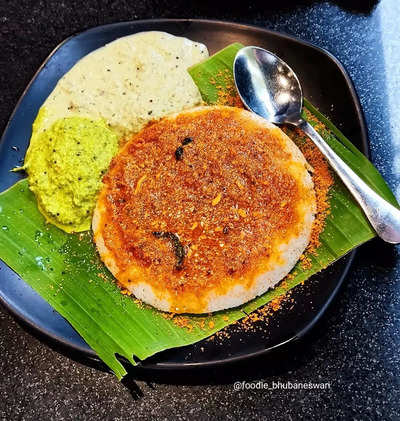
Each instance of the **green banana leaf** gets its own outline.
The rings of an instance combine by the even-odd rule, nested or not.
[[[296,265],[296,276],[260,297],[237,309],[220,312],[208,317],[190,316],[185,317],[187,327],[181,327],[165,314],[120,293],[111,275],[98,258],[90,233],[70,235],[46,223],[37,208],[36,201],[29,189],[27,180],[22,180],[0,195],[0,258],[39,294],[73,326],[98,355],[120,379],[126,374],[125,368],[117,358],[117,354],[124,357],[133,364],[163,350],[194,343],[209,336],[287,291],[375,235],[359,208],[338,179],[331,191],[331,213],[326,222],[326,227],[321,236],[321,245],[316,256],[311,256],[312,266],[307,271]],[[311,104],[305,102],[307,109],[327,127],[321,134],[342,158],[381,195],[396,205],[396,200],[380,175],[368,160],[323,116]],[[218,103],[217,87],[210,83],[210,76],[217,76],[222,70],[231,77],[232,61],[241,44],[233,44],[202,63],[188,70],[208,104]]]

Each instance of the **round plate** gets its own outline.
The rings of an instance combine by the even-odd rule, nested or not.
[[[306,97],[336,124],[367,156],[368,148],[365,124],[359,102],[352,83],[343,66],[329,52],[289,36],[255,27],[225,22],[200,20],[149,20],[113,24],[94,28],[68,38],[53,51],[37,72],[20,99],[13,113],[0,143],[0,192],[14,184],[22,175],[8,171],[22,162],[31,134],[31,127],[39,108],[61,77],[81,58],[92,51],[117,38],[138,32],[153,30],[164,31],[206,44],[211,54],[236,41],[248,45],[256,45],[272,51],[290,65],[299,77]],[[248,332],[231,330],[229,339],[209,341],[205,340],[193,345],[165,351],[140,363],[142,369],[173,369],[222,364],[262,354],[301,337],[313,326],[326,309],[341,285],[354,256],[354,252],[335,263],[319,274],[312,277],[304,286],[295,288],[292,294],[293,302],[276,312],[263,329],[256,329]],[[67,347],[70,352],[78,351],[88,357],[95,357],[95,353],[72,327],[20,278],[2,262],[0,262],[0,299],[4,306],[25,323],[41,332],[45,337]]]

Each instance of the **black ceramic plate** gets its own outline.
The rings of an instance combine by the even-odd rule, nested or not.
[[[32,124],[39,108],[61,77],[83,56],[117,38],[142,31],[155,30],[164,31],[205,43],[212,54],[231,43],[238,41],[246,45],[256,45],[271,50],[291,66],[298,75],[303,87],[305,96],[335,123],[364,153],[368,153],[366,131],[360,104],[348,75],[338,60],[324,50],[289,36],[255,27],[223,22],[194,20],[152,20],[112,24],[91,29],[68,39],[54,50],[34,77],[21,98],[8,124],[0,145],[0,192],[13,184],[22,176],[8,171],[22,162],[30,137]],[[166,351],[141,363],[143,368],[182,368],[220,364],[262,354],[300,337],[311,328],[323,313],[340,287],[352,261],[353,253],[340,260],[321,273],[311,278],[304,287],[296,288],[293,293],[294,303],[291,309],[283,308],[272,317],[267,328],[251,332],[231,333],[230,339],[222,341],[203,341],[194,345]],[[79,351],[90,357],[96,355],[74,329],[22,280],[4,264],[0,261],[0,298],[5,307],[30,326],[40,331],[47,338],[62,344],[72,351]]]

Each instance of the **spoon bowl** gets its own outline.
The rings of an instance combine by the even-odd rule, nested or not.
[[[236,85],[240,96],[243,102],[248,109],[263,117],[267,120],[276,124],[281,124],[286,123],[292,120],[294,124],[299,117],[303,104],[303,97],[300,83],[296,75],[290,67],[275,55],[259,47],[244,47],[238,53],[235,58],[234,65],[234,76]]]
[[[233,71],[237,90],[245,106],[250,110],[272,123],[279,124],[291,124],[301,129],[310,137],[360,205],[375,231],[385,241],[395,244],[400,243],[400,210],[395,207],[380,196],[361,179],[330,147],[308,122],[303,119],[301,114],[303,103],[303,96],[300,83],[294,71],[282,60],[271,52],[258,47],[249,46],[239,50],[235,58]]]

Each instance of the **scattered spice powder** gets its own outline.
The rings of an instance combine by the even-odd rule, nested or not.
[[[162,312],[161,314],[163,318],[167,319],[168,320],[172,320],[175,325],[181,328],[187,329],[190,333],[193,329],[193,324],[189,317],[181,315],[178,315],[174,313]],[[204,327],[204,320],[203,323],[203,329]]]
[[[229,69],[225,69],[219,71],[215,76],[210,79],[210,83],[216,86],[218,98],[217,103],[218,105],[235,106],[233,107],[245,108],[237,92],[231,71]]]
[[[293,129],[284,126],[283,131],[295,142],[313,169],[312,176],[316,197],[316,213],[311,234],[311,239],[301,260],[303,269],[311,268],[312,263],[309,255],[317,255],[317,250],[321,243],[319,237],[325,227],[325,221],[330,212],[329,190],[334,185],[334,178],[330,169],[329,165],[322,154],[313,142],[298,128]],[[307,119],[312,122],[317,123],[315,127],[317,131],[321,133],[327,128],[306,109]]]
[[[188,317],[184,316],[175,316],[173,319],[174,324],[179,327],[184,328],[185,328],[190,332],[193,330],[193,326],[191,322],[190,324],[190,320]]]
[[[122,287],[121,292],[122,295],[126,295],[131,296],[132,294],[132,292],[127,289],[123,288]]]
[[[142,301],[138,299],[134,299],[134,303],[140,307],[138,308],[143,308],[144,306],[143,302]]]

